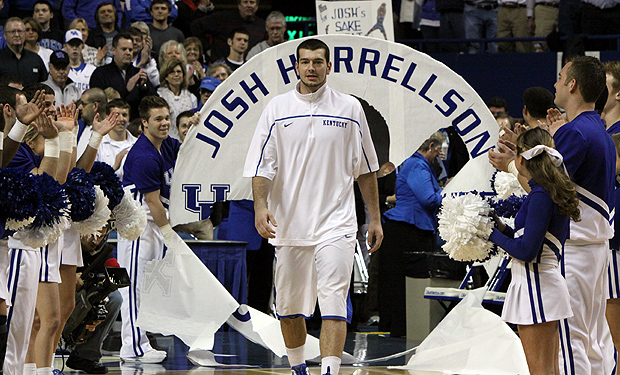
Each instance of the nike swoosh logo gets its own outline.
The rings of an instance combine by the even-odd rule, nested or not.
[[[353,236],[351,235],[345,235],[345,238],[350,238]]]
[[[282,126],[286,127],[290,126],[292,123],[292,122],[285,124]]]

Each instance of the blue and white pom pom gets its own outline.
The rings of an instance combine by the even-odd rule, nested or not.
[[[33,175],[29,173],[13,169],[5,168],[0,168],[0,216],[5,222],[5,229],[15,231],[23,228],[34,222],[37,213],[43,203],[35,180]]]
[[[511,195],[522,196],[527,195],[527,193],[522,187],[517,178],[511,173],[496,171],[491,180],[491,185],[493,190],[497,195],[496,199],[500,200],[509,198]]]
[[[83,169],[75,168],[68,174],[65,184],[63,186],[71,204],[70,213],[70,218],[73,223],[82,222],[80,221],[86,220],[92,216],[95,210],[95,202],[97,197],[94,186]]]
[[[506,199],[503,199],[491,202],[491,206],[494,212],[498,217],[507,218],[514,218],[518,212],[522,204],[526,198],[526,196],[520,196],[512,195]]]
[[[109,200],[108,208],[112,210],[120,203],[123,197],[124,193],[121,181],[120,180],[111,166],[106,163],[96,161],[91,169],[90,173],[88,175],[90,180],[94,185],[98,185]]]
[[[487,240],[493,229],[494,223],[490,216],[491,209],[489,203],[478,195],[471,193],[457,196],[446,196],[442,202],[442,207],[438,216],[439,220],[439,234],[446,242],[442,247],[449,257],[458,261],[482,261],[491,257],[496,251],[494,244]]]
[[[143,232],[147,221],[146,211],[140,203],[133,198],[129,188],[125,188],[123,197],[120,204],[115,207],[113,211],[113,216],[115,220],[115,227],[120,237],[132,241],[138,239]]]
[[[32,224],[23,229],[19,230],[21,242],[25,245],[34,248],[38,248],[54,242],[59,238],[63,231],[69,228],[69,201],[64,191],[59,183],[52,177],[45,173],[34,177],[43,202]]]
[[[96,195],[94,213],[88,218],[78,222],[73,222],[72,227],[77,230],[83,236],[93,236],[99,232],[107,223],[110,217],[111,213],[110,209],[108,207],[109,201],[99,186],[95,185],[94,190]]]

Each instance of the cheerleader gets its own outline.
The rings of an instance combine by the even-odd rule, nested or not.
[[[497,224],[489,239],[509,253],[513,258],[511,273],[512,280],[507,292],[502,315],[503,320],[517,325],[531,375],[540,375],[559,374],[559,328],[558,321],[573,316],[566,281],[560,273],[559,262],[564,243],[569,233],[569,218],[575,221],[580,221],[577,193],[563,167],[561,154],[555,149],[553,140],[547,131],[536,128],[520,134],[517,140],[517,155],[515,161],[519,174],[528,178],[531,190],[515,219],[515,229],[509,228],[496,218]]]

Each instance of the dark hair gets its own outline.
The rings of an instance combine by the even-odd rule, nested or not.
[[[598,59],[590,56],[575,56],[566,63],[572,64],[567,68],[565,84],[569,82],[573,79],[575,79],[580,93],[583,99],[587,103],[595,103],[606,86],[606,77],[603,65]]]
[[[176,127],[179,128],[179,123],[182,118],[190,118],[194,116],[194,112],[190,110],[186,110],[188,111],[184,111],[179,114],[176,119]]]
[[[133,47],[133,39],[132,35],[124,31],[122,31],[114,36],[113,38],[113,42],[112,44],[113,48],[116,48],[120,39],[126,39],[131,41]]]
[[[244,28],[234,28],[229,34],[228,39],[234,39],[235,35],[239,33],[239,34],[243,34],[248,36],[249,38],[249,32]]]
[[[98,13],[101,8],[109,5],[113,7],[114,11],[114,26],[116,29],[116,25],[118,21],[118,16],[116,12],[116,8],[112,2],[107,1],[98,5],[96,8],[94,16],[96,23],[99,27],[100,24],[99,17]]]
[[[546,118],[547,110],[555,107],[554,102],[554,95],[548,90],[542,87],[531,87],[526,89],[523,95],[523,102],[526,109],[532,117],[539,119],[542,118]]]
[[[547,153],[544,152],[528,160],[523,159],[524,164],[534,181],[545,189],[549,194],[553,202],[557,204],[560,213],[569,217],[574,221],[580,221],[579,200],[575,188],[572,184],[569,177],[562,166],[556,167]],[[555,149],[555,147],[552,136],[546,131],[540,128],[533,128],[519,135],[517,142],[517,156],[528,150],[538,145],[544,145]]]
[[[143,39],[143,36],[142,31],[135,27],[129,27],[123,30],[122,29],[122,33],[125,33],[132,36],[132,38],[138,36]]]
[[[493,97],[486,102],[487,107],[492,107],[503,108],[508,109],[508,105],[505,99],[500,97]]]
[[[323,48],[325,57],[326,63],[330,63],[330,57],[329,46],[319,39],[313,38],[312,39],[308,39],[299,44],[296,50],[296,57],[299,62],[299,55],[300,57],[299,51],[302,49],[306,49],[312,51],[318,50]]]
[[[620,91],[620,61],[609,61],[604,64],[604,67],[605,73],[610,75],[613,77],[612,84],[612,88],[615,92]]]
[[[51,3],[45,0],[39,0],[35,1],[32,8],[34,13],[34,8],[36,5],[43,4],[48,6],[50,13],[54,13],[54,11],[53,7]]]
[[[21,90],[8,86],[0,86],[0,105],[3,106],[8,103],[14,110],[16,107],[16,94],[23,94]]]
[[[168,10],[171,12],[172,8],[170,1],[166,0],[152,0],[150,5],[149,10],[152,11],[154,5],[159,4],[163,4],[167,5]]]
[[[237,3],[238,5],[242,3],[240,2],[243,0],[237,0]],[[256,0],[256,4],[259,5],[259,0]]]
[[[37,42],[41,40],[43,35],[42,36],[43,32],[41,27],[39,24],[34,18],[30,17],[26,17],[22,19],[24,26],[27,25],[31,26],[36,33],[37,31]]]
[[[112,110],[112,108],[125,109],[130,109],[130,106],[126,100],[122,99],[113,99],[107,103],[106,110],[106,114],[110,114]]]
[[[164,108],[169,108],[168,102],[162,98],[158,96],[150,95],[152,96],[147,96],[142,99],[139,105],[139,115],[142,120],[148,121],[150,114],[151,109]]]
[[[54,95],[54,91],[51,87],[46,84],[42,83],[36,83],[29,86],[25,87],[23,91],[22,92],[26,97],[28,101],[32,100],[37,91],[44,90],[46,95]]]
[[[142,118],[136,118],[131,121],[127,127],[127,129],[134,137],[138,137],[143,131],[143,125],[141,119]]]
[[[435,148],[440,147],[441,147],[443,143],[446,139],[446,136],[440,131],[438,131],[434,133],[420,145],[417,151],[421,151],[425,152],[429,150],[432,144]]]
[[[595,103],[595,109],[598,113],[600,115],[603,113],[609,94],[608,90],[606,85],[605,84],[601,93]]]

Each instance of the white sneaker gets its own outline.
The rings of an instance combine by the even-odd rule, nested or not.
[[[161,363],[167,356],[167,352],[153,349],[147,352],[141,356],[121,358],[122,361],[127,362],[153,363]]]

